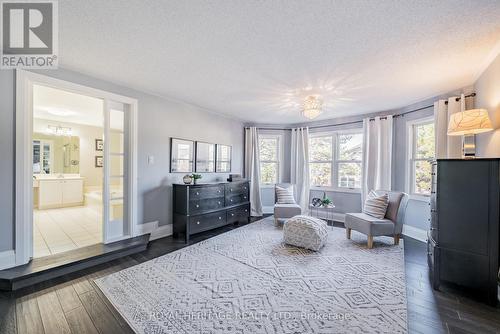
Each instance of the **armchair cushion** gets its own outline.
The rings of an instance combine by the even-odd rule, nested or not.
[[[296,204],[294,197],[293,188],[292,186],[284,188],[279,186],[276,186],[276,192],[277,198],[276,200],[277,204]]]
[[[372,236],[391,235],[395,233],[395,223],[390,220],[385,218],[381,219],[368,215],[364,213],[347,213],[345,217],[345,227],[349,228],[362,233],[366,235]]]
[[[384,193],[385,194],[378,194],[372,190],[367,197],[365,201],[363,209],[363,213],[374,217],[379,219],[383,219],[386,215],[387,210],[388,206],[388,200],[389,202],[388,194]]]
[[[275,204],[274,209],[274,217],[278,219],[283,218],[290,218],[301,214],[301,207],[297,204]]]

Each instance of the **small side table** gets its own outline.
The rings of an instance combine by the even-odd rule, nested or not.
[[[330,221],[333,222],[331,226],[333,230],[334,213],[335,205],[331,204],[327,206],[313,206],[311,203],[309,206],[309,215],[313,217],[319,218],[326,221],[326,222]]]

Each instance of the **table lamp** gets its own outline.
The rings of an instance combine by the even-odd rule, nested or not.
[[[475,135],[484,132],[492,131],[493,129],[488,113],[486,109],[472,109],[452,114],[449,121],[447,134],[450,136],[463,136],[462,147],[462,156],[466,159],[471,159],[475,158],[476,149],[475,144]]]

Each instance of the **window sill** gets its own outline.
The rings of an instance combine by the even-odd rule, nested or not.
[[[313,191],[335,192],[338,193],[356,193],[361,194],[361,189],[340,188],[324,187],[311,187],[310,190]]]
[[[419,201],[429,203],[430,201],[430,196],[424,195],[415,194],[411,194],[410,196],[409,194],[409,200]]]

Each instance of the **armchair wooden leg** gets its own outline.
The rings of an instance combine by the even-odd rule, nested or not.
[[[278,226],[279,224],[278,219],[276,218],[274,218],[274,222],[275,226]]]
[[[347,239],[351,239],[351,228],[346,228],[346,237]]]
[[[367,244],[367,248],[370,249],[374,248],[373,247],[373,236],[368,236]]]
[[[401,235],[397,234],[395,235],[394,236],[394,245],[399,245],[400,237],[400,236]]]

